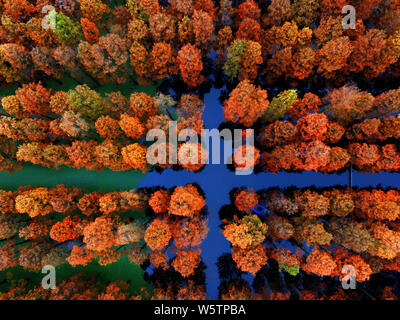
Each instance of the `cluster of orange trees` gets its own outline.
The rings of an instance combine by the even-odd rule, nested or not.
[[[146,172],[149,168],[145,160],[146,146],[138,141],[151,128],[165,128],[167,122],[178,115],[168,112],[177,103],[164,95],[156,101],[143,93],[134,93],[128,98],[117,92],[112,92],[105,98],[85,84],[125,83],[135,75],[141,83],[168,78],[181,79],[193,91],[205,80],[205,75],[215,71],[235,87],[224,103],[224,119],[248,127],[258,123],[261,127],[259,135],[261,150],[252,150],[265,170],[272,172],[283,170],[314,170],[328,172],[344,169],[351,162],[358,170],[374,172],[384,170],[399,171],[398,148],[392,143],[384,144],[385,140],[395,138],[397,121],[390,118],[378,125],[378,117],[390,115],[400,110],[400,90],[396,89],[371,94],[345,82],[375,79],[383,74],[397,77],[400,73],[400,8],[396,0],[350,1],[357,13],[356,29],[343,29],[341,9],[348,3],[337,1],[274,0],[267,6],[252,0],[241,1],[235,8],[230,0],[221,0],[218,4],[210,0],[171,0],[161,5],[158,0],[128,0],[125,5],[108,5],[99,0],[85,0],[49,1],[55,10],[49,14],[42,13],[43,1],[5,0],[0,4],[0,80],[3,84],[18,82],[21,86],[14,95],[2,98],[2,107],[12,118],[2,117],[0,123],[0,169],[10,171],[17,170],[23,161],[50,167],[65,165],[77,168],[122,170],[137,169]],[[180,128],[193,128],[199,133],[203,125],[201,118],[203,103],[190,93],[181,97],[177,105]],[[294,86],[304,80],[320,87],[335,87],[323,96],[303,92],[300,98],[294,89],[285,90],[269,99],[265,85],[279,84],[282,79]],[[67,92],[52,92],[35,79],[61,79],[65,71],[82,84]],[[42,28],[42,19],[56,21],[54,28]],[[202,165],[188,164],[185,169],[195,171],[201,169]],[[354,125],[366,118],[370,119],[355,129],[358,133],[352,134]]]
[[[244,189],[235,191],[234,205],[237,210],[230,218],[225,219],[222,233],[232,245],[232,257],[237,267],[244,272],[255,274],[268,264],[268,259],[275,260],[279,265],[279,269],[295,276],[300,272],[322,276],[343,278],[342,269],[344,265],[353,265],[356,271],[356,279],[358,283],[368,281],[373,274],[383,271],[400,271],[400,225],[398,221],[400,213],[400,194],[398,190],[392,189],[387,191],[376,189],[366,190],[330,188],[328,189],[270,189],[256,193],[251,190]],[[258,203],[268,207],[273,214],[263,217],[251,213],[251,209]],[[289,241],[298,249],[294,250],[279,244],[283,240]]]
[[[211,0],[171,0],[161,6],[158,0],[128,0],[125,5],[109,5],[100,0],[33,1],[21,0],[4,0],[0,7],[2,18],[0,37],[0,76],[7,82],[32,80],[38,72],[59,79],[66,70],[77,80],[84,81],[88,78],[99,83],[113,82],[124,83],[135,73],[142,83],[177,75],[190,87],[194,88],[204,81],[205,58],[213,51],[217,52],[216,63],[229,79],[256,79],[259,74],[269,83],[281,78],[298,80],[309,79],[319,76],[329,80],[342,81],[350,74],[360,74],[368,79],[375,77],[388,70],[399,74],[400,36],[399,4],[397,0],[354,0],[350,1],[314,0],[273,0],[269,6],[252,0],[243,1],[234,9],[230,0],[222,0],[217,3]],[[357,13],[356,29],[343,30],[341,9],[348,4],[354,5]],[[54,28],[42,28],[42,21],[47,13],[41,13],[45,4],[53,4],[55,11],[46,18],[55,20]]]
[[[225,284],[223,288],[221,288],[221,300],[287,300],[291,299],[306,300],[364,300],[366,297],[371,298],[357,290],[343,290],[341,287],[333,291],[328,289],[321,281],[321,287],[306,289],[284,290],[277,288],[273,290],[268,289],[264,286],[258,289],[256,293],[253,292],[250,286],[247,282],[240,279],[235,279]],[[380,294],[375,296],[374,299],[385,300],[397,300],[397,297],[390,285],[385,285]],[[271,277],[266,279],[271,280]],[[275,276],[279,276],[276,273]]]
[[[177,131],[188,127],[200,132],[203,127],[202,113],[204,109],[203,101],[195,94],[184,94],[177,103],[171,96],[160,93],[153,97],[141,92],[132,93],[128,99],[118,91],[109,93],[104,97],[84,84],[66,92],[60,91],[53,93],[39,82],[24,85],[13,95],[2,98],[2,107],[8,114],[0,116],[0,140],[4,148],[0,153],[0,170],[14,171],[22,167],[23,161],[47,167],[57,168],[61,165],[92,170],[100,170],[106,168],[116,171],[138,169],[144,172],[150,169],[146,156],[147,147],[144,138],[150,129],[162,129],[168,138],[169,121],[177,121]],[[181,165],[188,170],[199,170],[203,165],[193,166],[189,163]],[[186,142],[181,142],[178,151],[186,146]]]
[[[71,266],[85,265],[97,258],[100,265],[106,265],[116,261],[123,255],[127,255],[131,262],[136,263],[142,258],[145,251],[142,241],[145,233],[145,225],[134,220],[131,214],[121,215],[119,213],[146,208],[148,197],[144,191],[131,190],[124,192],[114,192],[110,193],[100,192],[85,193],[76,187],[68,188],[62,184],[54,188],[24,186],[15,191],[1,191],[1,241],[6,244],[0,248],[3,259],[1,265],[2,270],[18,265],[33,271],[40,271],[45,264],[56,266],[68,262]],[[73,245],[72,250],[68,249],[67,243]]]
[[[32,287],[26,279],[13,284],[7,292],[0,293],[0,300],[140,300],[144,299],[159,300],[171,299],[172,300],[205,300],[205,286],[201,286],[190,280],[183,284],[175,281],[173,288],[170,284],[166,290],[156,286],[152,295],[143,287],[139,295],[132,295],[129,290],[131,283],[127,281],[120,280],[106,283],[98,279],[95,274],[90,275],[80,272],[65,280],[59,281],[56,287],[52,290],[43,289],[41,285]]]
[[[396,0],[278,0],[266,1],[244,0],[137,0],[115,1],[91,0],[0,0],[0,83],[1,87],[18,86],[15,94],[1,97],[0,124],[0,171],[14,172],[27,163],[52,168],[63,166],[93,170],[109,169],[114,171],[139,170],[145,173],[151,168],[146,157],[148,146],[144,138],[151,129],[162,129],[168,138],[169,121],[177,121],[178,129],[190,128],[201,134],[204,104],[200,95],[215,81],[228,90],[223,102],[224,119],[237,128],[256,127],[256,146],[241,146],[233,157],[250,150],[256,165],[269,172],[308,170],[331,172],[343,170],[350,166],[365,172],[400,171],[400,152],[397,140],[400,136],[400,90],[396,85],[400,76],[400,2]],[[156,268],[154,298],[187,299],[205,299],[205,285],[195,281],[201,268],[200,245],[208,233],[204,196],[197,186],[191,184],[170,189],[136,190],[113,192],[85,192],[79,188],[60,185],[54,188],[24,186],[15,191],[0,190],[0,271],[19,265],[29,270],[39,271],[43,265],[86,265],[96,260],[103,266],[127,256],[132,263],[142,265],[149,262]],[[400,224],[400,196],[397,190],[350,190],[331,188],[323,189],[269,190],[257,193],[250,190],[238,190],[234,202],[236,215],[223,221],[223,234],[233,247],[232,259],[241,271],[257,274],[273,259],[285,273],[342,278],[341,267],[349,263],[357,269],[357,282],[363,283],[381,271],[400,271]],[[139,298],[128,293],[128,283],[121,281],[104,285],[82,275],[77,275],[62,282],[54,292],[28,288],[25,283],[12,283],[0,298],[91,299],[118,299]],[[221,298],[287,299],[289,295],[283,291],[268,292],[264,287],[255,294],[243,282],[231,281],[221,291]],[[178,97],[159,93],[153,97],[143,92],[110,92],[113,85],[150,84],[156,80],[164,80],[163,85],[171,85]],[[350,4],[356,8],[356,29],[344,29],[342,8]],[[344,298],[343,290],[323,297],[314,291],[304,289],[298,297],[302,299]],[[67,77],[74,78],[76,86],[67,91],[52,91],[51,83],[62,84]],[[248,213],[258,203],[268,207],[273,214],[263,217]],[[152,220],[137,222],[131,210],[145,210]],[[190,172],[201,170],[203,163],[177,163]],[[295,253],[279,244],[283,239],[299,247]],[[178,148],[189,154],[194,150],[182,140]],[[381,294],[383,298],[393,298],[393,292],[387,287]],[[172,279],[168,284],[156,282],[168,276]],[[50,5],[55,9],[50,12],[42,9]],[[160,169],[173,166],[165,163]]]
[[[183,187],[179,186],[170,191],[163,189],[158,190],[152,194],[149,200],[149,205],[157,215],[153,220],[146,230],[144,238],[148,246],[151,250],[150,261],[155,267],[159,267],[166,270],[171,266],[184,277],[188,277],[194,273],[201,260],[200,255],[201,249],[197,248],[205,238],[208,232],[207,220],[204,216],[205,199],[199,192],[198,188],[194,185],[189,184]],[[166,252],[171,243],[173,239],[173,244],[176,249],[176,257],[169,265]]]
[[[186,285],[175,281],[174,286],[170,285],[165,289],[155,286],[153,294],[150,294],[146,288],[142,288],[140,295],[132,295],[129,290],[130,284],[128,281],[117,280],[119,281],[105,283],[96,278],[96,275],[88,275],[81,272],[68,278],[59,282],[54,290],[47,290],[40,286],[30,288],[27,281],[23,279],[20,283],[16,283],[9,291],[0,294],[0,300],[81,300],[140,300],[144,299],[159,300],[164,300],[168,299],[175,300],[205,300],[205,287],[197,284],[193,280],[188,280]]]
[[[46,300],[125,300],[129,299],[136,300],[140,300],[142,296],[132,296],[129,292],[129,283],[125,281],[118,281],[105,284],[97,279],[95,275],[85,275],[84,273],[80,272],[66,280],[61,280],[54,290],[45,290],[41,285],[36,287],[30,288],[27,281],[23,279],[20,283],[16,283],[9,291],[0,294],[0,300],[39,300],[37,299]]]
[[[331,172],[343,169],[351,163],[360,171],[377,172],[384,170],[391,171],[400,171],[400,154],[396,142],[400,121],[400,117],[391,115],[400,111],[400,88],[383,92],[375,97],[367,91],[361,91],[355,86],[344,86],[333,90],[321,98],[313,93],[306,93],[302,98],[298,97],[296,90],[291,89],[282,92],[268,102],[266,90],[252,84],[247,80],[242,80],[224,103],[224,117],[231,122],[248,127],[255,124],[259,127],[257,134],[258,148],[253,149],[256,156],[255,164],[260,163],[259,154],[263,169],[270,172],[301,170],[312,170],[326,172]]]
[[[0,155],[0,169],[10,171],[19,170],[25,162],[56,168],[63,165],[91,170],[108,168],[115,171],[138,169],[144,172],[150,169],[146,156],[147,147],[143,140],[150,129],[162,129],[168,138],[170,121],[177,121],[177,130],[192,128],[200,135],[203,124],[202,115],[205,103],[195,94],[183,94],[177,103],[171,96],[159,93],[154,98],[142,92],[130,94],[129,100],[119,92],[111,92],[104,97],[84,84],[66,92],[60,91],[53,93],[39,82],[24,85],[13,95],[1,98],[2,107],[7,113],[0,117],[0,142],[2,147]],[[396,143],[400,126],[399,117],[389,115],[400,110],[400,89],[386,91],[376,96],[352,86],[345,86],[333,90],[321,99],[315,94],[307,93],[300,99],[295,90],[286,90],[268,102],[266,91],[244,79],[232,92],[224,104],[225,118],[235,123],[246,126],[261,123],[257,134],[258,148],[254,148],[256,165],[261,161],[264,170],[272,172],[283,170],[311,170],[330,172],[343,169],[351,163],[359,170],[373,172],[384,170],[395,171],[400,170],[399,153]],[[197,163],[179,164],[189,171],[198,171],[204,165]],[[188,147],[189,143],[181,142],[178,149]],[[160,165],[164,168],[171,165]]]
[[[0,190],[0,240],[3,244],[0,249],[0,271],[19,265],[31,271],[40,271],[44,265],[58,266],[68,262],[71,266],[86,265],[95,259],[102,266],[115,262],[125,255],[133,263],[140,265],[149,260],[156,268],[160,267],[166,270],[171,267],[184,277],[191,276],[200,262],[200,249],[193,249],[201,244],[208,231],[206,218],[200,213],[205,205],[205,201],[195,185],[179,186],[170,191],[162,189],[152,193],[147,190],[133,190],[117,192],[98,192],[86,193],[76,187],[68,188],[62,184],[54,188],[24,186],[15,191]],[[156,216],[146,227],[146,222],[138,221],[132,213],[133,210],[142,210],[149,207]],[[169,265],[166,253],[167,248],[172,242],[177,251],[176,256]]]

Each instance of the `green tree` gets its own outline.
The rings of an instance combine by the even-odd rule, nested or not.
[[[287,111],[291,108],[293,104],[297,99],[297,92],[293,89],[289,89],[291,90],[286,90],[282,92],[277,96],[273,98],[267,109],[262,117],[263,120],[269,122],[273,122],[283,117]]]
[[[51,11],[48,15],[48,22],[52,21],[56,21],[56,27],[54,30],[55,33],[59,42],[65,45],[74,45],[78,43],[82,38],[83,40],[83,35],[80,24],[75,22],[70,18],[61,13],[57,13],[56,11]]]
[[[237,77],[240,71],[241,65],[241,57],[244,52],[245,52],[246,48],[246,40],[237,40],[233,42],[233,43],[228,49],[228,53],[227,60],[224,65],[223,68],[225,74],[226,74],[230,81]]]
[[[288,266],[284,264],[279,261],[278,260],[279,271],[281,272],[282,270],[287,272],[288,273],[293,276],[297,276],[297,275],[300,271],[300,266],[298,265],[292,266]]]
[[[103,115],[107,114],[107,110],[105,102],[101,95],[95,91],[91,89],[85,84],[77,86],[74,90],[69,90],[67,94],[69,103],[71,107],[72,111],[77,112],[93,120],[98,118]]]

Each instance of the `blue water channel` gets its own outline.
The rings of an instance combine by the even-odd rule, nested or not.
[[[207,267],[205,271],[206,275],[207,299],[218,299],[219,276],[217,266],[217,260],[223,253],[231,253],[230,243],[224,237],[219,226],[221,223],[218,213],[222,206],[230,204],[229,193],[233,188],[244,187],[253,188],[255,191],[278,186],[282,188],[288,187],[293,185],[299,188],[314,185],[318,187],[325,187],[335,185],[348,186],[349,173],[345,172],[341,174],[327,174],[315,172],[289,173],[283,172],[275,174],[271,173],[261,173],[244,176],[238,175],[228,169],[225,163],[218,164],[209,164],[198,173],[189,172],[185,170],[177,171],[166,169],[161,174],[155,171],[150,172],[139,182],[139,187],[148,187],[161,186],[167,188],[171,188],[177,185],[184,185],[190,183],[196,183],[201,187],[205,194],[208,211],[209,226],[210,230],[207,237],[201,246],[202,252],[202,258]],[[203,115],[205,129],[217,128],[223,120],[223,109],[218,99],[221,89],[213,89],[204,97],[205,111]],[[353,186],[356,186],[358,181],[364,186],[375,185],[378,177],[387,182],[394,179],[392,174],[377,174],[373,175],[367,174],[361,175],[353,172]],[[223,155],[223,140],[221,144],[220,154]],[[210,159],[212,159],[212,149],[210,145]]]

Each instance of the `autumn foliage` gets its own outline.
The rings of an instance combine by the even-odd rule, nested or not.
[[[204,81],[204,77],[200,74],[203,68],[203,64],[201,60],[201,53],[199,49],[190,44],[185,45],[178,53],[177,60],[181,74],[182,78],[189,87],[195,87],[199,85]]]
[[[269,102],[267,99],[267,92],[256,86],[246,80],[240,82],[236,88],[231,93],[229,97],[224,104],[224,118],[233,122],[245,125],[246,126],[251,126],[267,110]]]
[[[388,180],[379,182],[386,186],[356,187],[360,174],[389,177],[400,171],[400,87],[400,0],[274,0],[270,1],[152,0],[105,1],[101,0],[3,0],[0,4],[0,84],[2,89],[0,115],[0,171],[4,190],[0,190],[0,300],[51,300],[208,299],[205,275],[217,270],[202,262],[202,257],[209,257],[208,245],[201,247],[209,231],[207,213],[213,222],[221,220],[219,235],[225,237],[232,250],[231,254],[224,253],[214,263],[219,271],[219,299],[299,300],[397,300],[396,276],[400,269],[400,193]],[[196,139],[211,122],[206,112],[224,112],[219,129],[254,129],[254,141],[243,133],[240,147],[234,144],[228,168],[242,174],[250,171],[272,179],[299,174],[303,177],[321,175],[322,179],[353,172],[348,189],[340,186],[253,190],[245,178],[229,195],[231,204],[220,198],[221,208],[211,207],[216,203],[194,181],[167,189],[168,181],[161,181],[159,186],[128,190],[88,190],[73,186],[75,173],[96,177],[117,175],[125,180],[132,176],[175,174],[196,177],[199,183],[213,184],[219,175],[209,177],[208,152]],[[85,271],[71,276],[57,273],[57,288],[49,291],[31,281],[31,274],[38,274],[45,264],[59,268],[63,263]],[[130,281],[109,281],[108,265],[119,268],[129,262],[144,270],[150,291]],[[178,134],[182,129],[193,129],[198,136],[171,145],[170,121],[176,121]],[[344,290],[340,286],[346,264],[356,269],[357,290]],[[356,29],[346,29],[342,24],[343,8],[351,4],[356,10]],[[34,186],[18,186],[27,172],[47,172],[45,180],[31,182]],[[152,145],[147,137],[153,128],[164,134],[157,150],[149,156]],[[45,185],[66,172],[71,173],[64,185]],[[269,209],[267,214],[257,214],[252,210],[257,204]],[[251,287],[241,274],[248,272],[255,276]],[[171,153],[176,151],[176,163],[169,163]],[[92,189],[95,180],[81,180]]]

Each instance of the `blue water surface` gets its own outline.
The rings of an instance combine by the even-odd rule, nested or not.
[[[231,253],[230,243],[223,236],[219,227],[221,223],[218,213],[222,206],[230,204],[229,193],[233,188],[247,187],[256,190],[279,186],[283,188],[295,185],[299,188],[314,185],[318,187],[325,187],[335,185],[347,186],[349,178],[347,171],[341,174],[327,174],[315,172],[289,173],[283,172],[275,174],[266,172],[244,176],[238,175],[228,169],[226,164],[209,164],[198,173],[189,172],[185,170],[177,171],[166,169],[161,174],[155,171],[150,172],[139,182],[139,187],[146,187],[161,186],[167,188],[171,188],[177,185],[184,185],[190,183],[197,183],[205,193],[209,216],[209,226],[210,230],[207,237],[201,246],[202,252],[202,258],[207,267],[206,272],[207,299],[218,299],[219,276],[216,263],[218,258],[225,253]],[[221,89],[213,89],[204,97],[205,111],[203,115],[204,127],[208,129],[218,128],[223,119],[223,109],[218,99]],[[372,177],[366,173],[359,181],[364,181],[367,186],[375,183],[377,174]],[[353,186],[361,175],[353,173]],[[385,181],[394,176],[382,174]],[[223,155],[223,141],[221,141],[220,154]],[[210,145],[210,160],[212,155],[212,149]],[[252,276],[245,276],[250,280]]]

